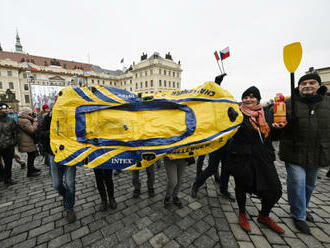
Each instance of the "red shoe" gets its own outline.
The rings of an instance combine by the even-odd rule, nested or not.
[[[257,219],[259,223],[265,224],[267,226],[272,230],[276,232],[277,233],[282,234],[286,231],[285,230],[274,222],[273,219],[268,216],[265,217],[260,214],[259,213],[258,219]]]
[[[245,232],[250,232],[251,230],[250,224],[249,223],[248,218],[246,213],[239,213],[239,223],[243,230],[247,231]]]

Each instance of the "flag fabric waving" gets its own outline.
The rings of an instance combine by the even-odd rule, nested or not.
[[[28,64],[28,70],[33,71],[38,71],[38,69]]]
[[[120,62],[120,63],[124,63],[124,58],[122,58]]]
[[[226,48],[220,51],[220,55],[222,61],[223,60],[230,56],[230,54],[229,47],[226,47]]]
[[[217,51],[215,51],[214,54],[217,61],[221,60],[220,59],[219,55]]]

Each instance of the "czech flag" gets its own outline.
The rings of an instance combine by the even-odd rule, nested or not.
[[[222,61],[223,60],[230,56],[230,54],[229,47],[226,47],[226,48],[220,51],[220,55]]]
[[[38,71],[38,69],[28,64],[28,70],[31,71]]]

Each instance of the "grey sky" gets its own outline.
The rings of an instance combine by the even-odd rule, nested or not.
[[[30,54],[79,61],[88,63],[87,54],[90,54],[91,63],[113,70],[121,68],[120,59],[125,57],[125,65],[129,66],[133,61],[138,62],[143,51],[152,54],[156,50],[163,56],[170,51],[175,61],[181,60],[183,72],[182,77],[183,88],[193,88],[206,81],[213,80],[219,72],[213,52],[230,46],[231,57],[223,61],[227,75],[222,85],[239,99],[243,90],[252,85],[258,86],[265,101],[279,92],[289,94],[290,86],[289,75],[283,63],[282,54],[284,45],[297,41],[301,42],[303,49],[303,57],[296,74],[296,81],[311,66],[318,68],[330,66],[330,32],[328,31],[330,22],[330,0],[279,0],[275,1],[257,0],[240,0],[232,1],[210,0],[168,0],[164,1],[154,0],[28,0],[0,0],[0,42],[4,50],[11,52],[14,48],[16,28],[18,28],[24,50]]]

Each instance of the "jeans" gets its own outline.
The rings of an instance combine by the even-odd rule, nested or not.
[[[181,180],[186,166],[186,162],[185,159],[173,159],[171,160],[165,157],[164,161],[165,167],[167,174],[167,180],[168,180],[167,184],[166,197],[177,197],[181,184]]]
[[[7,182],[11,181],[12,173],[12,161],[14,157],[14,153],[15,149],[13,145],[9,147],[2,149],[0,149],[0,159],[3,158],[4,164],[3,173],[4,181]]]
[[[32,173],[34,168],[35,168],[34,165],[35,158],[36,158],[38,154],[37,151],[32,151],[34,152],[27,152],[28,157],[27,160],[27,171],[28,173]]]
[[[112,176],[112,170],[108,169],[94,169],[94,171],[97,187],[98,190],[102,201],[105,202],[107,201],[107,192],[108,194],[109,201],[114,198],[114,186]]]
[[[224,149],[220,149],[213,152],[209,154],[209,162],[208,167],[204,170],[198,175],[197,176],[195,180],[194,185],[197,189],[202,186],[209,177],[216,174],[218,171],[219,164],[221,160],[223,160],[225,155],[225,151]],[[226,163],[222,163],[221,169],[220,180],[220,191],[222,192],[226,192],[228,191],[228,187],[230,172],[228,167]]]
[[[148,190],[152,190],[154,188],[155,174],[154,169],[154,165],[152,165],[146,168],[147,177],[147,180]],[[140,191],[141,185],[140,179],[139,178],[139,174],[140,170],[133,170],[132,173],[132,183],[134,187],[135,191]]]
[[[315,187],[318,172],[318,168],[304,168],[300,166],[286,163],[287,177],[287,186],[288,198],[290,206],[290,214],[293,218],[301,220],[306,220],[306,211],[308,207],[311,196]]]
[[[76,167],[74,166],[57,165],[55,161],[54,160],[54,155],[50,154],[48,154],[49,162],[51,169],[51,175],[53,186],[58,192],[64,198],[65,202],[64,206],[66,211],[70,211],[73,209],[75,201],[75,183],[76,171]],[[65,179],[65,182],[63,182],[63,179]]]

